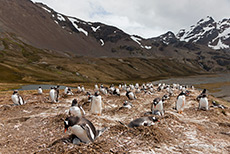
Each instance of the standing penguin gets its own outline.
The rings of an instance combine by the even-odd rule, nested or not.
[[[205,109],[207,112],[209,105],[208,100],[206,94],[203,94],[200,99],[199,104],[198,110],[199,109]]]
[[[88,119],[79,117],[71,117],[73,116],[66,118],[64,122],[65,128],[65,132],[70,128],[73,134],[77,136],[77,141],[75,141],[75,144],[79,144],[80,142],[87,143],[92,142],[96,139],[95,138],[99,136],[99,134],[98,132],[94,126]]]
[[[152,114],[159,114],[159,112],[162,117],[164,114],[163,103],[162,99],[160,99],[159,97],[154,99],[152,104],[151,107]]]
[[[181,113],[182,115],[182,111],[183,112],[186,101],[185,99],[186,97],[186,93],[182,91],[178,96],[177,99],[176,105],[176,109],[180,115]]]
[[[39,86],[38,90],[38,94],[42,94],[43,92],[41,87]]]
[[[126,93],[126,97],[127,96],[129,100],[133,100],[137,98],[136,97],[133,92],[129,91],[127,91]]]
[[[69,115],[72,116],[77,117],[75,116],[79,117],[83,117],[85,114],[85,112],[83,108],[81,108],[83,107],[79,105],[76,99],[75,98],[72,102],[72,104],[69,110]]]
[[[12,100],[15,105],[22,105],[26,103],[20,95],[19,95],[17,90],[14,90],[14,91],[11,97]]]
[[[52,86],[49,94],[50,94],[51,103],[52,102],[56,103],[57,101],[56,102],[57,94],[56,90],[55,90]]]
[[[203,95],[207,95],[206,92],[208,90],[204,89],[203,90],[200,94],[200,95],[197,96],[196,100],[199,101],[201,100],[199,99],[201,99]]]
[[[94,114],[101,115],[102,111],[102,102],[101,97],[99,91],[98,91],[94,93],[96,94],[92,97],[91,104],[91,112]]]

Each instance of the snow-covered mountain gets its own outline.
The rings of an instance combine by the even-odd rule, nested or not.
[[[203,19],[200,20],[196,25],[192,25],[189,30],[183,29],[182,29],[177,33],[176,37],[181,41],[189,42],[192,43],[196,43],[206,45],[211,48],[216,50],[221,49],[228,49],[230,46],[230,19],[223,19],[222,21],[216,22],[213,18],[208,16],[207,18]]]

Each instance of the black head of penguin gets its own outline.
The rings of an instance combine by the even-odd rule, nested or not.
[[[52,87],[50,87],[50,89],[55,89]]]
[[[186,94],[183,90],[177,97],[178,100],[178,97],[183,95],[186,96]]]
[[[159,122],[158,118],[154,117],[148,117],[150,121],[155,122]]]
[[[205,89],[203,89],[202,94],[205,94],[207,90]]]
[[[208,95],[204,94],[200,96],[202,97],[200,98],[203,98],[208,97],[206,96]]]
[[[158,97],[159,98],[155,98],[153,101],[154,106],[155,106],[160,102],[160,98]]]
[[[72,101],[72,105],[70,106],[76,106],[78,103],[76,99],[75,99]]]
[[[97,90],[95,93],[95,96],[99,96],[100,94],[99,90],[98,92]]]
[[[38,87],[41,88],[41,86]]]
[[[78,117],[67,117],[64,122],[65,129],[64,133],[65,132],[69,129],[68,128],[73,126],[79,122],[80,120],[80,118]]]
[[[18,92],[18,90],[14,90],[13,94],[19,93]]]

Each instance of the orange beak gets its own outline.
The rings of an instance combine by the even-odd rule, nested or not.
[[[66,133],[67,129],[68,128],[65,128],[64,133]]]

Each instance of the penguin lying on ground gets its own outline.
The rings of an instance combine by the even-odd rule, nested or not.
[[[132,107],[132,103],[128,101],[124,101],[123,106],[119,108],[119,110],[124,108],[131,109]]]
[[[121,124],[126,126],[127,127],[134,128],[132,127],[146,126],[150,126],[155,124],[155,122],[159,122],[159,121],[156,117],[150,116],[148,117],[141,117],[136,119],[132,121],[127,125],[119,121]]]
[[[106,129],[107,128],[105,128],[101,130],[96,130],[95,126],[87,119],[82,117],[71,117],[73,116],[66,118],[64,122],[65,129],[64,133],[65,132],[70,128],[71,131],[76,137],[73,141],[74,144],[78,144],[82,142],[83,143],[87,143],[92,142],[103,133]]]
[[[129,100],[133,100],[137,98],[136,97],[134,93],[130,91],[127,91],[126,93],[126,97],[127,96]]]
[[[226,109],[227,109],[227,107],[223,105],[219,104],[215,101],[212,101],[212,103],[213,105],[209,107],[217,108]]]

